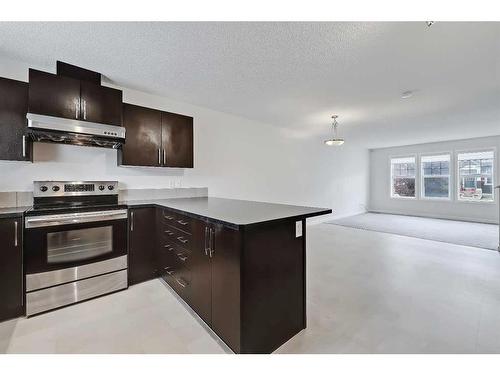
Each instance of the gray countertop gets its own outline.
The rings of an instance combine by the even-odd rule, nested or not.
[[[120,202],[127,204],[130,208],[150,206],[153,205],[172,209],[180,212],[184,212],[193,216],[211,219],[220,222],[238,227],[288,218],[304,218],[328,214],[332,212],[330,209],[279,204],[251,201],[209,197],[201,197],[197,198],[180,198],[151,200],[129,201]]]
[[[7,208],[0,208],[0,218],[11,218],[22,217],[23,213],[30,207],[9,207]]]

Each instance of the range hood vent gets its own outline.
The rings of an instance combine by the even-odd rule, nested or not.
[[[101,147],[119,149],[125,142],[125,127],[107,125],[103,124],[56,117],[27,113],[28,125],[28,133],[33,141],[70,144],[82,146]]]

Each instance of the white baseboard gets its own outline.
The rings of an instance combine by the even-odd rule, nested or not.
[[[338,215],[333,214],[324,215],[308,218],[306,221],[306,225],[314,225],[319,224],[337,219],[341,219],[342,218],[356,215],[365,213],[368,211],[364,210],[361,210],[361,211],[349,213],[350,214]]]
[[[499,224],[499,222],[495,220],[491,219],[480,219],[467,217],[463,217],[451,215],[440,215],[416,213],[405,211],[407,212],[396,210],[388,210],[372,209],[368,209],[368,212],[376,213],[391,214],[409,216],[423,217],[439,219],[461,221],[470,222],[474,222],[488,224]]]

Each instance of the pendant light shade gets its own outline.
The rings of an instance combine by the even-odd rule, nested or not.
[[[338,125],[337,121],[338,115],[333,115],[332,117],[333,121],[332,124],[333,134],[333,138],[325,140],[324,143],[329,146],[340,146],[344,144],[345,140],[342,138],[338,137]]]

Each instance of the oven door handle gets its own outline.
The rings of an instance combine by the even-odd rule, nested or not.
[[[50,215],[27,217],[25,219],[25,228],[32,228],[54,226],[83,223],[114,220],[127,219],[127,209],[116,210],[93,212],[72,213],[68,214]]]

